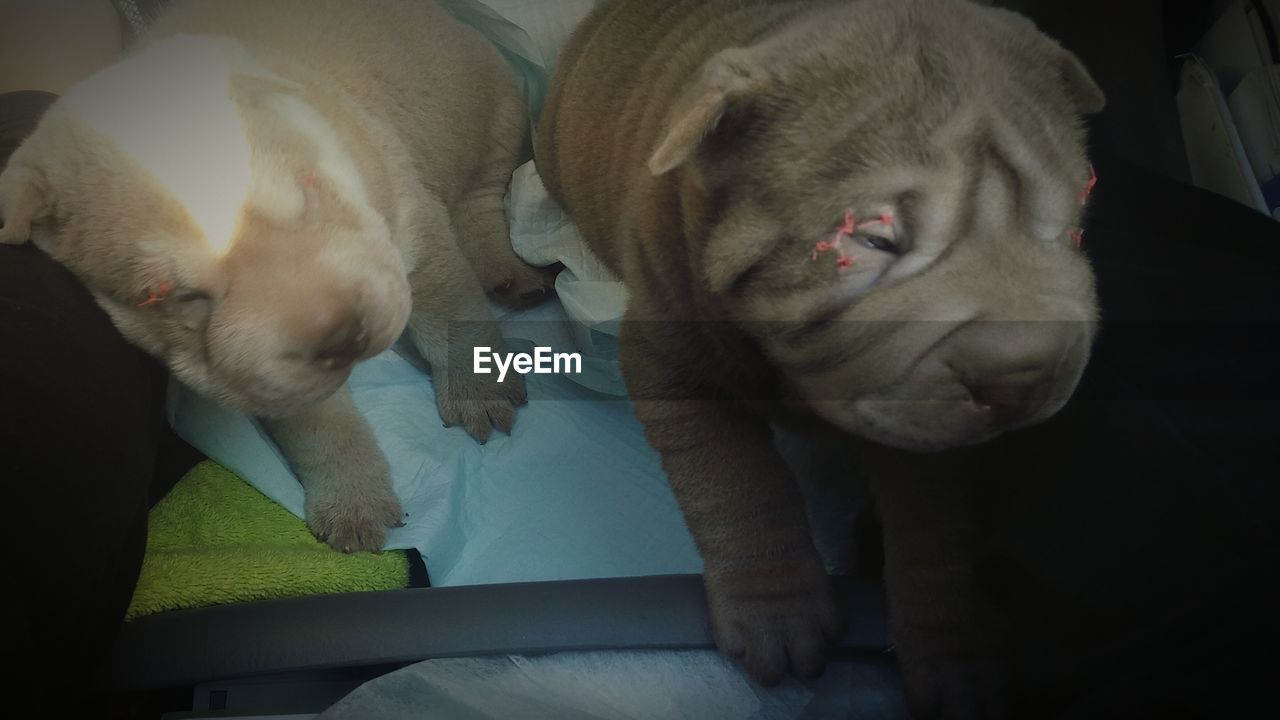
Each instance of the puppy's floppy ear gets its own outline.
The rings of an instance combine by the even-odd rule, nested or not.
[[[1080,60],[1056,40],[1041,32],[1035,23],[1026,16],[1008,9],[987,7],[982,11],[989,17],[1012,29],[1021,43],[1029,43],[1051,57],[1046,64],[1050,71],[1056,73],[1077,112],[1082,115],[1094,114],[1101,111],[1105,105],[1105,95]],[[1036,62],[1037,68],[1042,63]],[[985,6],[990,3],[980,3]]]
[[[653,175],[663,175],[686,162],[701,142],[716,129],[721,120],[734,103],[743,101],[755,90],[763,86],[766,80],[765,72],[745,49],[729,48],[711,58],[703,67],[699,79],[681,95],[667,117],[656,149],[649,160],[648,167]]]
[[[1080,114],[1085,115],[1099,113],[1105,106],[1105,95],[1079,59],[1069,51],[1062,49],[1058,67],[1058,72],[1072,101]]]
[[[3,225],[0,229],[0,244],[22,244],[29,240],[31,223],[47,216],[50,211],[46,189],[43,184],[43,178],[37,170],[23,165],[11,164],[0,176],[0,217],[3,221]]]

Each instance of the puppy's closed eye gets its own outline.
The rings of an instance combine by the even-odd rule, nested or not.
[[[169,311],[172,317],[188,330],[197,331],[203,328],[213,310],[213,301],[211,293],[200,289],[184,288],[178,288],[172,293],[164,304],[165,309]]]
[[[198,302],[211,300],[211,295],[207,292],[201,290],[187,289],[183,289],[175,291],[171,298],[174,302],[182,304],[190,304]]]
[[[871,249],[895,255],[902,255],[904,251],[900,245],[895,241],[889,238],[877,235],[869,234],[856,235],[856,239],[865,246]]]

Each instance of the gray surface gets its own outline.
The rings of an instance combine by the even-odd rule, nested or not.
[[[94,683],[103,691],[116,692],[187,686],[222,679],[335,668],[409,663],[431,658],[505,654],[541,654],[568,650],[631,649],[700,649],[713,647],[700,575],[684,575],[578,581],[416,589],[323,596],[172,612],[148,617],[125,625],[104,672]],[[873,651],[886,647],[884,592],[878,584],[840,578],[835,582],[848,613],[850,630],[840,645],[843,649]]]

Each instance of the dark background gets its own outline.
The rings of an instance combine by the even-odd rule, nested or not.
[[[983,571],[1015,618],[1020,685],[1036,714],[1068,717],[1233,718],[1269,714],[1277,708],[1277,569],[1280,565],[1276,468],[1280,292],[1280,225],[1254,211],[1187,185],[1187,164],[1174,101],[1175,55],[1189,50],[1215,19],[1219,3],[1184,0],[1076,0],[1068,3],[1024,0],[1014,3],[1081,58],[1109,97],[1106,111],[1091,120],[1091,144],[1100,180],[1087,224],[1085,247],[1097,270],[1104,328],[1077,396],[1058,418],[1030,432],[1007,438],[989,450],[993,470],[1001,479],[993,498],[999,531]]]

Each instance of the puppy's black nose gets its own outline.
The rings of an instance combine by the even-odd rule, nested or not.
[[[350,366],[363,356],[369,345],[369,335],[361,317],[351,316],[336,324],[314,351],[311,358],[314,364],[327,369],[340,369]]]

